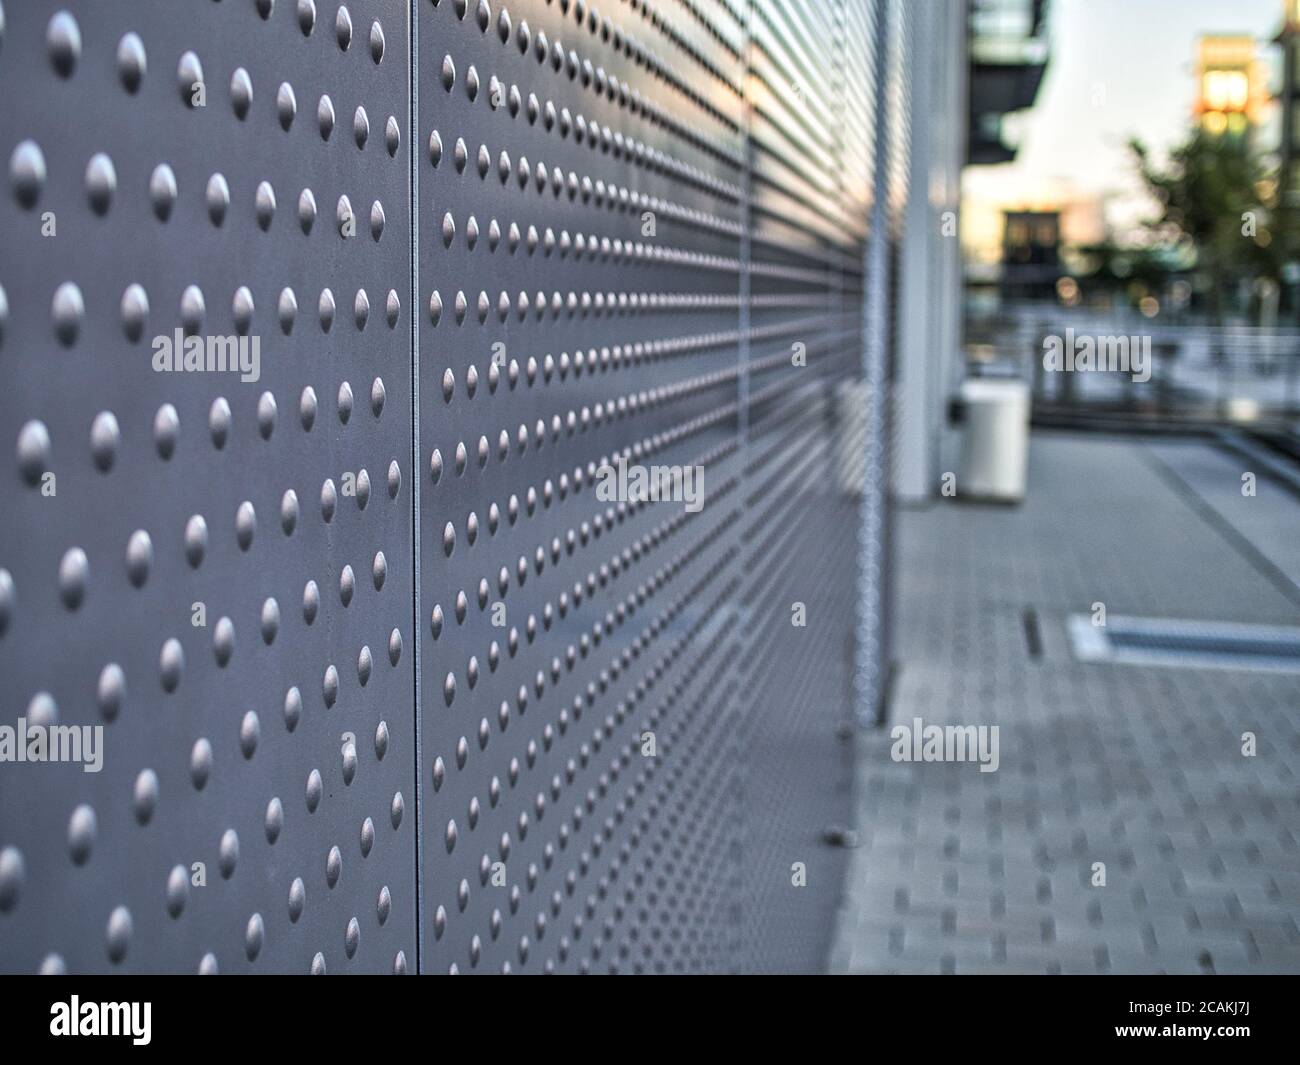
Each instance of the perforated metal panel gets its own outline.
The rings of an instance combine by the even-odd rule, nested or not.
[[[10,442],[0,481],[0,719],[104,726],[104,766],[0,763],[0,969],[622,972],[821,968],[844,865],[826,830],[848,821],[850,782],[843,727],[852,716],[855,611],[879,599],[858,591],[859,496],[843,472],[846,385],[862,380],[864,267],[878,89],[874,3],[757,0],[336,3],[331,0],[193,0],[47,4],[0,0],[0,149],[9,171],[0,206],[0,439]],[[261,375],[155,371],[153,338],[259,337]],[[609,498],[597,485],[618,460],[634,466],[701,467],[702,503]]]

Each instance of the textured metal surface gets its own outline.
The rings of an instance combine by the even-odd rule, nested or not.
[[[879,712],[885,661],[882,615],[886,529],[883,508],[887,427],[887,406],[884,393],[888,374],[889,298],[890,271],[888,190],[892,140],[888,121],[872,123],[870,226],[877,238],[866,243],[864,271],[866,289],[862,303],[861,373],[868,413],[865,435],[865,484],[856,531],[860,579],[855,614],[855,712],[860,725],[873,725]],[[889,0],[881,0],[874,8],[869,34],[875,60],[870,71],[878,112],[889,114]]]
[[[295,3],[201,2],[50,5],[9,1],[0,46],[0,150],[8,172],[0,202],[1,394],[0,565],[8,574],[0,650],[0,721],[56,714],[60,723],[104,725],[103,770],[86,774],[78,764],[0,764],[0,847],[4,847],[0,964],[5,970],[388,970],[415,967],[413,621],[407,164],[402,154],[408,107],[407,18],[403,3],[356,5],[346,49],[333,4],[319,3],[308,33]],[[184,327],[199,335],[260,336],[260,378],[255,384],[230,373],[154,373],[150,339]],[[21,161],[28,142],[43,156],[43,180],[25,181]],[[342,196],[357,214],[356,236],[344,239],[334,220]],[[205,107],[188,106],[195,77],[203,78]],[[337,121],[326,137],[317,116],[331,104]],[[191,886],[194,862],[205,863],[206,886]],[[55,495],[42,494],[41,470],[55,474]],[[192,626],[193,603],[206,606],[206,627]],[[56,235],[42,236],[43,213],[53,212]],[[311,196],[317,211],[308,233],[303,206]],[[370,227],[381,208],[386,222],[377,240]],[[370,135],[354,135],[363,108]]]
[[[742,536],[745,625],[740,646],[736,712],[743,753],[740,775],[744,818],[740,879],[744,889],[742,966],[760,970],[804,971],[822,968],[846,852],[826,846],[822,833],[849,820],[850,777],[846,751],[836,734],[851,716],[850,670],[856,571],[853,544],[858,499],[837,485],[834,439],[850,430],[835,409],[836,384],[858,376],[862,347],[862,276],[870,129],[865,92],[872,60],[864,7],[765,3],[756,7],[753,58],[755,92],[752,228],[754,236],[754,346],[746,461],[746,526]],[[791,866],[796,861],[807,867],[807,887],[791,890]],[[791,366],[791,344],[808,345],[807,367]],[[791,625],[794,604],[807,608],[806,628]]]
[[[876,110],[874,3],[716,0],[592,5],[576,0],[359,4],[250,0],[67,6],[81,39],[71,71],[54,5],[7,3],[0,45],[0,148],[11,169],[0,205],[0,351],[11,387],[0,397],[0,436],[10,444],[0,496],[1,601],[0,700],[4,721],[43,713],[48,692],[65,722],[107,722],[105,769],[0,765],[0,968],[198,968],[210,951],[221,970],[313,968],[448,972],[807,970],[823,967],[845,860],[823,833],[850,818],[849,760],[837,732],[850,716],[854,617],[857,574],[858,495],[842,478],[849,384],[861,381],[865,247]],[[197,313],[191,284],[204,294],[196,333],[235,333],[247,307],[262,342],[261,381],[151,371],[148,341]],[[597,498],[598,470],[622,456],[628,463],[703,467],[703,506]],[[168,877],[206,860],[209,880],[170,915]],[[187,105],[190,49],[202,66],[207,106]],[[134,530],[149,533],[152,564],[136,588]],[[186,522],[206,519],[205,557],[192,565]],[[148,294],[148,326],[132,332],[132,283]],[[134,29],[149,59],[139,86],[129,83]],[[164,685],[173,637],[186,663],[175,691]],[[369,499],[344,494],[344,476],[366,470]],[[238,834],[239,862],[221,872],[225,832]],[[45,179],[33,183],[27,139],[42,146]],[[285,491],[299,503],[292,534],[281,528]],[[111,196],[105,194],[95,152],[112,158]],[[257,515],[251,545],[241,541],[243,503]],[[43,210],[58,213],[58,238],[39,235]],[[262,635],[272,596],[281,618],[273,640]],[[190,626],[192,602],[207,603],[208,628]],[[174,448],[166,439],[166,402],[180,421]],[[45,468],[58,473],[57,496],[41,496]],[[320,605],[303,617],[309,580]]]
[[[738,584],[737,317],[741,101],[733,19],[721,8],[709,12],[724,42],[707,40],[708,23],[692,19],[673,26],[681,41],[632,10],[615,31],[586,5],[461,6],[444,0],[418,22],[421,63],[441,78],[420,88],[420,286],[428,323],[421,336],[422,503],[424,948],[433,970],[634,968],[649,960],[710,969],[728,964],[728,848],[737,820],[730,774],[735,737],[727,726],[728,612]],[[624,450],[633,462],[705,465],[706,507],[692,516],[680,505],[600,502],[591,487],[597,468]],[[696,84],[704,73],[683,44],[710,55],[718,74]],[[642,757],[641,733],[655,732],[657,757]]]

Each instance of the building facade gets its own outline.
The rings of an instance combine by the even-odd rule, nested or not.
[[[0,724],[25,738],[0,761],[0,970],[23,972],[657,972],[813,970],[823,967],[846,857],[832,828],[850,818],[851,766],[843,730],[879,701],[887,665],[888,473],[895,450],[907,479],[928,480],[945,360],[955,353],[957,132],[964,123],[964,9],[896,0],[705,0],[661,5],[577,0],[423,0],[104,4],[0,1],[0,150],[9,178],[0,197],[0,429]],[[665,494],[604,493],[610,469],[641,467]],[[256,339],[257,363],[221,369],[206,353]],[[75,759],[26,742],[54,731],[85,739]],[[892,393],[902,394],[901,434],[890,431]],[[689,470],[701,496],[672,494]]]

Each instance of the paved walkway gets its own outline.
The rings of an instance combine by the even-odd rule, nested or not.
[[[859,739],[856,849],[831,962],[837,971],[1077,973],[1300,972],[1300,674],[1077,663],[1070,652],[1064,621],[1102,601],[1110,614],[1298,625],[1300,596],[1291,563],[1300,534],[1300,503],[1261,477],[1254,499],[1240,497],[1241,462],[1201,444],[1169,445],[1113,438],[1036,434],[1032,442],[1029,497],[1018,509],[947,502],[900,514],[896,534],[895,676],[889,723],[999,725],[1000,769],[982,774],[974,764],[892,762],[888,728]],[[1040,656],[1030,656],[1025,611],[1037,618]],[[1241,736],[1257,735],[1257,756],[1243,757]],[[1105,865],[1106,886],[1093,886],[1095,862]]]

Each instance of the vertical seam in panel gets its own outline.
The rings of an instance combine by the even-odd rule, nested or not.
[[[880,538],[884,487],[882,458],[884,402],[884,346],[888,339],[889,229],[888,207],[892,109],[890,80],[891,12],[890,0],[879,0],[871,6],[874,18],[869,28],[875,56],[873,78],[876,88],[871,185],[872,199],[864,258],[864,273],[862,378],[866,387],[867,412],[865,482],[859,514],[858,557],[857,660],[854,665],[858,721],[865,726],[878,722],[881,586],[876,577],[882,562]]]
[[[413,682],[412,705],[414,748],[415,860],[415,973],[424,973],[423,931],[423,868],[422,864],[423,808],[420,784],[422,759],[420,697],[421,689],[421,618],[420,425],[418,222],[419,218],[417,137],[418,133],[418,15],[415,6],[408,6],[409,44],[408,140],[409,272],[410,289],[411,395],[412,562],[413,600],[412,638],[413,650]]]
[[[737,478],[744,489],[749,452],[750,361],[752,234],[753,214],[750,203],[754,165],[752,76],[755,0],[746,0],[744,7],[741,84],[742,156],[744,167],[741,177],[742,197],[740,207],[741,236],[738,250],[740,265],[737,320],[739,332],[737,408]],[[742,720],[739,724],[739,741],[735,749],[733,795],[738,843],[735,852],[735,882],[741,886],[736,902],[739,916],[732,972],[746,972],[755,968],[749,946],[748,926],[752,918],[751,894],[745,887],[745,848],[748,842],[747,805],[749,724]],[[736,612],[739,633],[748,629],[749,594],[747,589],[739,595]],[[744,643],[738,641],[733,645],[737,660],[734,665],[735,675],[742,675]],[[741,546],[740,565],[744,566],[744,534],[749,522],[743,517],[738,538]],[[730,697],[740,701],[744,685],[737,685]],[[744,514],[747,490],[742,490],[740,505]]]
[[[752,193],[752,173],[754,162],[752,143],[752,110],[753,104],[750,83],[753,62],[752,51],[754,8],[755,0],[748,0],[745,7],[742,85],[742,156],[745,168],[742,177],[741,228],[738,324],[740,332],[738,387],[738,435],[741,452],[741,466],[742,472],[749,427],[749,406],[750,306],[752,239],[751,231],[752,215],[750,200]]]

